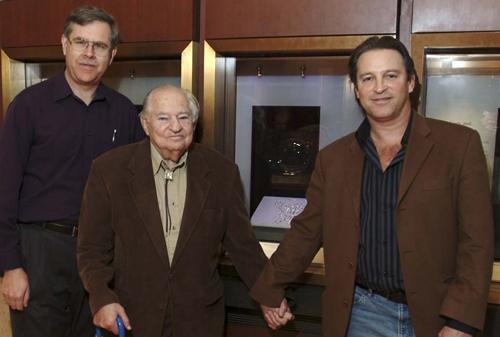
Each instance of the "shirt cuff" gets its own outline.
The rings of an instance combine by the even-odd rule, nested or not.
[[[446,326],[462,332],[465,333],[472,335],[476,334],[479,330],[466,324],[456,320],[452,319],[447,319],[446,324]]]

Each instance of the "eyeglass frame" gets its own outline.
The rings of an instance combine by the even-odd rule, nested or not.
[[[111,48],[109,45],[104,42],[100,41],[92,41],[78,37],[72,39],[66,39],[71,46],[76,52],[81,53],[85,52],[90,45],[92,51],[96,56],[103,57],[107,55],[110,52]]]

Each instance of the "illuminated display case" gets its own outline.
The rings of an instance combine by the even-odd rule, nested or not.
[[[341,55],[330,56],[248,57],[234,57],[235,68],[234,79],[234,110],[229,112],[234,120],[234,158],[239,167],[242,178],[247,204],[258,238],[265,241],[279,241],[293,216],[301,212],[305,204],[305,194],[314,165],[315,156],[319,150],[333,141],[355,130],[364,118],[356,102],[353,87],[348,78],[347,71],[347,56]]]
[[[181,82],[181,60],[169,59],[167,60],[153,60],[121,61],[113,62],[106,72],[102,79],[103,83],[116,90],[129,98],[140,111],[142,107],[142,103],[145,96],[148,91],[157,86],[163,84],[169,84],[180,86]],[[15,62],[11,62],[11,97],[15,96],[23,89],[51,77],[64,70],[64,62],[43,62],[39,63],[31,62],[27,63]]]
[[[422,108],[426,116],[456,123],[472,128],[478,131],[481,137],[489,171],[496,228],[496,259],[500,259],[500,136],[497,132],[499,122],[498,117],[500,110],[500,49],[482,50],[465,49],[456,51],[436,50],[430,50],[426,55],[426,78],[425,103]]]

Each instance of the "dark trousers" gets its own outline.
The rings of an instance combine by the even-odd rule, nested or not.
[[[11,318],[13,337],[95,337],[95,332],[89,307],[87,295],[83,287],[77,271],[76,260],[76,239],[68,235],[44,230],[34,225],[20,225],[23,266],[28,276],[30,291],[30,296],[27,308],[22,311],[11,310]]]

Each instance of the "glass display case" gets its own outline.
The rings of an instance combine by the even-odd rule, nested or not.
[[[347,56],[330,56],[326,57],[278,57],[256,58],[236,58],[235,102],[235,145],[234,158],[239,167],[244,187],[247,204],[258,237],[263,240],[278,241],[293,216],[301,212],[305,205],[305,194],[314,165],[316,155],[319,150],[333,141],[355,130],[362,120],[363,115],[355,99],[354,90],[347,76]]]
[[[180,86],[181,82],[181,61],[174,59],[169,59],[165,60],[114,61],[108,69],[102,79],[103,83],[116,90],[129,98],[140,111],[142,108],[142,103],[146,93],[156,86],[163,84],[169,84]],[[23,89],[47,79],[64,70],[64,62],[53,62],[33,63],[11,62],[11,97],[13,97]]]
[[[498,131],[500,108],[500,49],[464,49],[460,50],[429,50],[425,57],[425,94],[423,98],[422,110],[426,116],[456,123],[472,128],[478,131],[481,137],[489,171],[496,230],[496,247],[495,258],[500,260],[500,136]]]

